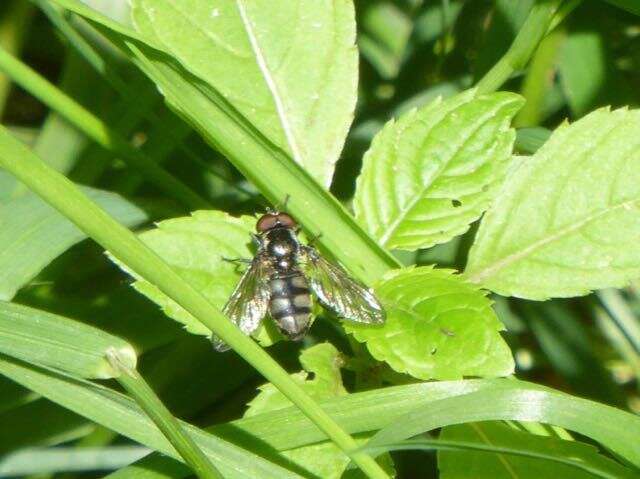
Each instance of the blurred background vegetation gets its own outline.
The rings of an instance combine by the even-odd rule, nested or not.
[[[533,4],[532,0],[404,1],[356,1],[360,63],[359,100],[355,119],[331,190],[348,204],[364,151],[385,121],[438,96],[448,97],[471,86],[507,51]],[[210,344],[183,331],[175,322],[163,319],[157,307],[137,294],[96,245],[86,240],[66,251],[15,296],[15,301],[82,320],[130,340],[142,354],[141,370],[174,414],[201,426],[238,417],[261,382],[254,371],[234,353],[211,362]],[[97,73],[84,56],[59,33],[40,1],[4,0],[0,4],[0,46],[50,80],[221,209],[236,213],[253,213],[266,205],[252,186],[165,106],[155,87],[111,47],[102,42],[100,54],[107,60],[107,78]],[[516,356],[518,377],[640,413],[640,284],[621,291],[607,290],[580,299],[535,302],[495,297],[498,314],[507,327],[505,335]],[[565,19],[545,38],[526,69],[519,72],[502,88],[522,94],[528,102],[516,119],[519,154],[533,153],[557,125],[603,106],[637,106],[640,101],[640,9],[635,2],[568,1]],[[139,224],[184,214],[184,210],[123,165],[117,157],[92,142],[0,72],[0,121],[75,182],[119,193],[143,209],[147,216]],[[129,444],[126,440],[0,377],[0,431],[11,431],[10,435],[0,433],[0,456],[30,446],[66,444],[75,447]],[[463,268],[474,228],[463,237],[402,259],[406,261]],[[397,467],[404,477],[428,477],[435,474],[435,456],[425,453],[419,467],[399,453]],[[308,345],[328,338],[347,352],[350,345],[323,321],[306,340]],[[271,349],[280,362],[297,371],[298,345],[283,342]],[[4,228],[3,208],[21,188],[6,176],[0,176],[0,228]],[[116,18],[128,17],[125,0],[89,0]],[[0,230],[0,258],[3,250]]]

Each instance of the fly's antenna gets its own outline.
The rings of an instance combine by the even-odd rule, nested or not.
[[[286,212],[287,205],[289,201],[291,195],[287,194],[286,194],[284,198],[282,203],[279,203],[273,208],[269,206],[265,206],[265,212],[268,214],[276,214],[280,212]]]
[[[277,211],[287,212],[287,205],[290,199],[290,194],[287,193],[284,198],[282,203],[281,204],[277,206]]]

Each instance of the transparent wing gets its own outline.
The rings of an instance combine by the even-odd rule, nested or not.
[[[258,254],[243,275],[222,311],[230,320],[236,324],[243,333],[249,335],[257,329],[266,314],[270,298],[269,278],[270,274],[270,263]],[[211,339],[215,349],[221,352],[229,349],[228,345],[214,334]]]
[[[380,303],[371,291],[350,277],[344,269],[327,261],[312,247],[306,246],[301,248],[300,259],[300,264],[313,292],[324,306],[332,311],[337,315],[344,319],[362,323],[379,324],[385,322],[385,313]]]

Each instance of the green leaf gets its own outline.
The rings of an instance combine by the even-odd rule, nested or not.
[[[82,377],[104,379],[116,377],[119,373],[113,369],[105,357],[106,351],[115,350],[123,358],[127,360],[129,366],[136,367],[136,354],[132,346],[121,339],[85,324],[66,318],[16,304],[0,301],[0,353],[30,362],[58,369]]]
[[[222,211],[195,211],[192,216],[171,219],[157,223],[157,228],[150,230],[139,235],[140,239],[160,256],[213,305],[219,308],[223,307],[241,276],[238,266],[223,259],[251,258],[253,254],[250,248],[251,234],[254,230],[255,218],[249,216],[233,217]],[[161,306],[164,312],[171,318],[183,324],[190,333],[209,336],[212,332],[153,285],[138,277],[133,286],[140,292]],[[133,273],[118,262],[129,274]]]
[[[465,376],[503,376],[513,373],[514,365],[509,348],[499,334],[503,327],[491,307],[491,301],[476,287],[461,280],[452,270],[436,269],[429,267],[402,269],[391,273],[376,287],[376,291],[387,313],[387,322],[380,328],[343,322],[345,329],[353,334],[358,341],[366,343],[369,350],[376,359],[387,362],[395,370],[422,379],[453,379]]]
[[[292,374],[292,379],[301,385],[305,391],[310,396],[318,399],[339,396],[347,394],[342,382],[340,370],[343,365],[344,360],[338,350],[330,343],[320,343],[301,352],[299,360],[305,371]],[[260,392],[249,404],[244,417],[251,417],[261,413],[284,408],[292,405],[290,401],[271,384],[267,383],[259,387]]]
[[[20,288],[26,284],[54,259],[73,245],[86,238],[85,234],[70,221],[34,193],[30,192],[0,204],[0,288],[0,299],[10,300]],[[147,215],[140,209],[117,194],[89,188],[83,188],[84,192],[118,220],[129,226],[140,224],[147,219]]]
[[[223,308],[240,278],[244,269],[224,259],[249,259],[253,257],[251,234],[255,228],[255,218],[250,216],[233,217],[222,211],[195,211],[191,216],[171,219],[157,223],[157,228],[140,234],[140,239],[159,255],[216,307]],[[159,305],[169,317],[183,324],[189,333],[210,336],[210,330],[153,285],[139,278],[133,284],[134,288]],[[266,321],[255,334],[263,345],[268,346],[282,337],[271,322]],[[134,274],[120,263],[116,261],[127,272]]]
[[[484,422],[445,427],[439,437],[442,441],[465,442],[491,448],[520,451],[523,455],[513,455],[500,452],[493,454],[471,451],[440,451],[438,455],[438,464],[441,479],[475,479],[481,477],[489,477],[497,479],[530,479],[558,477],[577,479],[593,479],[595,473],[597,477],[620,478],[632,478],[636,476],[633,472],[600,455],[596,447],[580,442],[563,440],[551,437],[537,436],[496,422]],[[539,458],[526,457],[527,453],[530,457],[538,454]]]
[[[354,113],[357,82],[357,51],[355,45],[355,19],[352,1],[320,2],[313,0],[278,1],[264,0],[254,1],[238,0],[233,2],[202,0],[134,0],[133,5],[133,20],[138,31],[152,38],[191,72],[211,85],[233,104],[251,123],[276,145],[286,151],[324,186],[328,187]]]
[[[41,394],[53,401],[73,411],[147,446],[180,461],[180,456],[142,410],[129,398],[104,387],[79,379],[2,357],[0,361],[0,373]],[[299,478],[300,476],[273,464],[255,455],[188,424],[180,423],[216,465],[226,479],[254,477],[279,479],[284,478]]]
[[[335,347],[329,343],[321,343],[303,351],[299,358],[304,370],[298,373],[291,374],[291,378],[299,384],[307,394],[316,399],[321,399],[345,395],[347,391],[343,387],[340,369],[344,361],[341,355]],[[342,476],[350,461],[334,444],[327,442],[293,449],[282,453],[288,460],[305,470],[314,477],[320,477],[328,479],[338,479]],[[268,383],[259,387],[260,392],[249,404],[244,417],[251,417],[274,410],[285,408],[292,405],[272,384]]]
[[[638,206],[640,199],[640,158],[637,154],[640,135],[640,111],[600,109],[573,124],[560,127],[537,153],[515,171],[500,196],[484,217],[470,254],[465,275],[471,280],[501,294],[540,300],[552,297],[567,297],[586,294],[592,290],[608,287],[620,287],[640,276],[640,226]]]
[[[389,122],[375,138],[363,161],[362,173],[358,179],[354,207],[357,219],[379,243],[390,248],[414,250],[445,242],[468,230],[470,224],[481,216],[499,189],[510,161],[515,132],[509,126],[511,120],[522,104],[520,97],[511,93],[498,93],[476,97],[474,91],[470,90],[443,101],[438,99],[418,110],[412,110],[395,121]]]

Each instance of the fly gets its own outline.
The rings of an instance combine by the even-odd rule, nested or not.
[[[235,289],[223,309],[223,313],[247,335],[254,332],[268,312],[282,333],[291,340],[298,341],[304,337],[311,324],[312,292],[322,305],[343,319],[361,323],[382,324],[385,320],[385,312],[377,299],[369,289],[350,277],[343,268],[324,259],[316,249],[311,246],[301,244],[297,236],[298,224],[289,214],[278,211],[270,211],[259,218],[256,225],[258,249]],[[224,351],[230,348],[219,338],[213,336],[212,341],[216,350]]]

